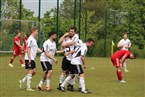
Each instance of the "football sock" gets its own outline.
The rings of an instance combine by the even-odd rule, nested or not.
[[[127,69],[126,62],[123,63],[124,70],[126,70]]]
[[[80,76],[76,77],[78,78],[78,88],[81,88],[80,80]]]
[[[64,77],[65,76],[60,75],[60,79],[59,82],[60,84],[63,83]]]
[[[24,64],[23,60],[24,59],[20,58],[20,63],[23,64]]]
[[[38,86],[42,86],[42,84],[46,81],[43,79],[41,79],[38,85]]]
[[[22,83],[24,83],[26,81],[27,77],[27,75],[22,79]]]
[[[31,88],[30,83],[31,85],[32,74],[28,74],[27,77],[27,88]]]
[[[14,59],[11,58],[10,63],[12,64],[14,60]]]
[[[71,80],[71,76],[68,76],[61,85],[63,87]]]
[[[117,73],[118,79],[119,80],[121,81],[122,79],[122,72],[120,71],[115,72]]]
[[[86,90],[85,87],[85,82],[84,77],[80,77],[80,82],[82,90],[80,91],[85,91]]]
[[[46,87],[50,86],[50,78],[47,78],[46,81]]]

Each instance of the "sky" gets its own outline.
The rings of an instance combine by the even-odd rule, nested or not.
[[[47,11],[48,11],[52,8],[57,7],[57,0],[41,0],[41,18],[42,18],[44,13]],[[38,11],[39,5],[38,7],[39,3],[39,0],[22,0],[24,7],[31,10],[32,11],[34,11],[34,16],[38,17],[36,16],[38,16]],[[63,0],[59,0],[59,3],[62,3]]]

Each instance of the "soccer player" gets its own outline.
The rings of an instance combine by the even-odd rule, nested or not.
[[[22,83],[26,82],[24,81],[27,80],[27,90],[30,91],[35,91],[31,88],[31,84],[30,86],[32,78],[35,74],[36,73],[36,69],[34,68],[36,68],[35,59],[37,52],[42,52],[42,50],[38,48],[38,47],[37,43],[36,38],[38,34],[38,29],[35,27],[34,26],[31,30],[31,34],[27,41],[27,51],[25,55],[25,68],[27,71],[27,75],[21,80],[19,80],[20,86],[21,89],[22,87]]]
[[[59,43],[63,45],[61,45],[63,49],[64,48],[69,48],[67,47],[71,48],[70,53],[70,54],[73,52],[71,52],[73,47],[74,49],[76,45],[75,45],[79,40],[79,36],[77,32],[76,31],[76,26],[75,28],[74,26],[70,28],[69,32],[64,34],[59,40]],[[60,85],[63,81],[65,76],[68,75],[69,71],[68,73],[70,66],[69,62],[70,64],[69,60],[71,59],[69,58],[66,59],[65,55],[62,62],[62,71],[60,76],[59,85],[57,89],[61,90],[60,89]],[[68,90],[73,90],[74,79],[73,78],[70,82],[70,84],[68,86]],[[68,38],[68,36],[71,37],[71,40],[69,40],[66,42],[67,39],[64,38]],[[71,56],[71,55],[67,55],[70,56]],[[66,51],[65,52],[66,54]]]
[[[25,66],[23,61],[22,56],[21,49],[23,48],[20,43],[20,38],[21,34],[22,33],[18,32],[14,39],[14,45],[13,50],[13,54],[9,64],[10,67],[14,67],[12,64],[16,56],[19,56],[19,59],[22,67],[24,67]]]
[[[131,41],[128,39],[126,31],[124,34],[123,32],[123,39],[121,39],[118,43],[118,47],[122,49],[120,50],[128,50],[131,46]],[[129,72],[127,69],[126,62],[126,60],[123,64],[124,70],[125,72]]]
[[[117,51],[112,55],[111,60],[113,64],[117,69],[116,74],[117,72],[118,80],[118,81],[122,83],[126,83],[127,82],[123,80],[122,73],[122,65],[127,58],[133,59],[134,57],[134,56],[130,51],[126,50],[119,50]]]
[[[55,40],[57,37],[55,32],[50,32],[49,35],[49,39],[44,42],[41,56],[40,57],[42,69],[43,69],[44,73],[43,77],[40,81],[38,85],[38,89],[41,90],[42,90],[42,85],[46,79],[46,90],[49,91],[51,90],[50,84],[50,80],[52,75],[52,67],[53,61],[56,63],[59,61],[55,58],[54,57],[55,53],[61,53],[61,51],[56,51],[57,49],[56,50],[56,45]]]
[[[78,74],[80,77],[79,82],[80,80],[81,88],[81,92],[86,94],[89,93],[86,89],[85,84],[84,76],[84,72],[83,69],[84,68],[85,69],[86,69],[85,56],[87,52],[88,48],[89,47],[93,46],[94,42],[94,40],[90,38],[88,39],[87,39],[85,43],[84,43],[80,46],[78,46],[75,50],[75,51],[72,56],[73,57],[71,61],[72,66],[70,75],[68,76],[60,86],[62,91],[66,90],[64,88],[64,87],[69,81],[75,77],[75,74]],[[82,68],[82,64],[85,66]]]
[[[23,42],[23,48],[25,54],[27,51],[27,49],[26,42],[28,38],[28,34],[27,33],[24,35]]]

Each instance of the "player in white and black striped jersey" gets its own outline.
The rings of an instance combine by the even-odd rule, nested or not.
[[[59,85],[57,89],[61,90],[60,89],[60,85],[63,81],[66,75],[67,76],[68,75],[70,70],[71,66],[70,62],[72,58],[72,53],[74,52],[75,44],[79,41],[79,37],[77,33],[76,32],[76,28],[75,27],[71,27],[69,33],[65,33],[59,40],[59,43],[63,44],[61,45],[65,52],[64,57],[62,61],[62,67],[61,65],[62,71],[60,75]],[[69,90],[73,90],[74,80],[73,78],[70,82],[70,85],[69,83],[68,88]]]
[[[75,49],[75,53],[73,53],[72,57],[73,57],[71,61],[72,66],[70,75],[68,76],[60,86],[62,91],[64,91],[64,87],[69,81],[75,77],[75,74],[78,74],[80,77],[80,81],[79,79],[81,86],[81,92],[84,93],[88,93],[90,92],[86,91],[84,77],[84,72],[82,67],[82,63],[84,66],[84,70],[86,68],[85,57],[85,56],[87,52],[88,47],[89,47],[93,46],[94,42],[94,40],[90,38],[88,39],[87,40],[83,45],[79,46]]]

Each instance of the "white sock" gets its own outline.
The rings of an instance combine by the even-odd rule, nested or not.
[[[81,88],[80,80],[80,76],[78,76],[78,88]]]
[[[70,80],[69,84],[72,85],[76,84],[75,83],[75,76],[74,78]]]
[[[60,79],[59,82],[60,84],[63,83],[64,79],[64,76],[60,75]]]
[[[71,80],[71,76],[68,76],[61,85],[61,87],[63,87]]]
[[[32,74],[28,74],[27,77],[27,88],[31,88],[31,86],[30,83],[31,85]]]
[[[85,91],[86,90],[85,87],[85,82],[84,77],[80,77],[80,82],[82,89],[81,91]]]
[[[42,86],[42,84],[46,81],[43,79],[41,79],[38,85],[38,86]]]
[[[126,62],[123,63],[124,70],[126,70],[127,69]]]
[[[47,78],[46,81],[46,87],[50,86],[50,78]]]
[[[27,77],[27,75],[22,79],[22,83],[24,83],[26,81]]]

